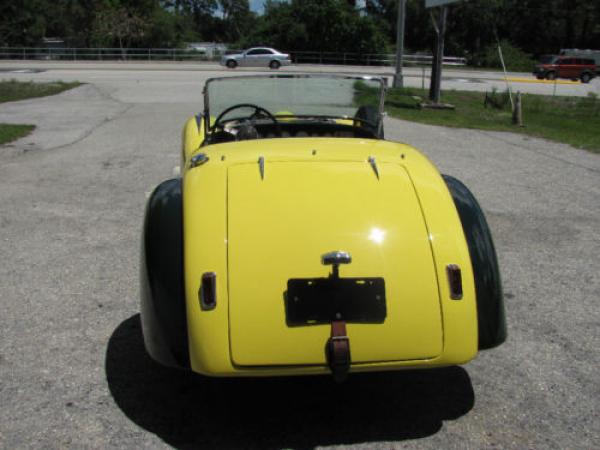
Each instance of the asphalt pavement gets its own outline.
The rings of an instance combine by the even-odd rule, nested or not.
[[[261,73],[329,73],[362,74],[387,77],[391,85],[394,75],[394,69],[386,66],[352,66],[305,64],[287,66],[275,71],[269,69],[239,68],[232,70],[224,69],[214,62],[92,61],[70,61],[1,60],[0,65],[0,78],[11,78],[29,80],[54,80],[95,82],[106,79],[134,79],[140,82],[159,82],[172,77],[180,81],[184,79],[195,83],[199,76],[229,76],[238,74]],[[509,88],[514,92],[548,95],[569,96],[587,96],[591,93],[600,96],[600,77],[587,84],[561,79],[551,83],[547,80],[538,80],[530,73],[508,72],[505,77],[503,72],[450,66],[445,66],[442,75],[442,90],[460,90],[484,92],[493,90],[504,91]],[[430,67],[404,67],[404,86],[429,88],[430,78]]]
[[[152,362],[144,352],[139,323],[138,264],[141,228],[146,197],[157,183],[172,176],[179,163],[181,127],[187,117],[201,109],[202,80],[223,72],[90,70],[0,73],[2,78],[77,79],[91,83],[56,96],[0,105],[0,122],[38,123],[35,133],[0,149],[0,448],[308,448],[332,446],[338,448],[415,448],[592,449],[600,442],[600,379],[600,308],[600,156],[540,139],[506,133],[444,128],[386,119],[386,138],[418,146],[445,173],[461,178],[478,197],[490,224],[498,251],[505,290],[509,339],[502,347],[482,353],[467,366],[425,371],[353,375],[346,384],[336,385],[327,377],[230,380],[207,379],[163,368]]]

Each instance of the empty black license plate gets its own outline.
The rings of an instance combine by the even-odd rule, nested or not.
[[[386,316],[385,283],[383,278],[316,278],[312,279],[289,279],[285,298],[286,314],[286,321],[289,326],[298,326],[329,323],[334,320],[343,320],[347,322],[362,323],[384,323]]]

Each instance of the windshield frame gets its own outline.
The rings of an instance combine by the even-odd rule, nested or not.
[[[205,133],[207,134],[213,131],[210,124],[210,102],[208,93],[210,84],[214,82],[223,81],[229,79],[276,79],[280,78],[285,79],[296,78],[294,79],[320,78],[339,79],[361,81],[372,81],[380,83],[380,95],[378,107],[378,127],[377,134],[381,136],[383,126],[384,110],[387,87],[387,78],[380,76],[358,75],[322,74],[270,74],[268,75],[246,75],[236,76],[214,77],[208,79],[205,83],[203,91],[204,105],[203,116]],[[339,118],[343,118],[341,115]]]

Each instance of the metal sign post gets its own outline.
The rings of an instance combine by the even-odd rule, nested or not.
[[[403,77],[402,70],[403,62],[404,40],[405,17],[406,13],[406,0],[399,0],[398,5],[397,35],[396,48],[396,66],[393,84],[393,88],[403,88]]]
[[[445,34],[447,14],[447,6],[443,5],[441,9],[437,23],[436,22],[432,13],[432,21],[433,21],[436,33],[436,43],[432,62],[431,83],[430,81],[429,99],[435,104],[439,104],[440,100],[441,83],[443,59],[445,38]]]

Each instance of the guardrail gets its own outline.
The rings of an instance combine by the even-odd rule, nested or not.
[[[219,61],[224,53],[209,51],[205,52],[193,49],[130,48],[49,48],[27,47],[0,47],[0,59],[23,60],[52,60],[75,61],[114,61],[118,60],[127,61]],[[369,66],[394,66],[396,58],[394,54],[370,54],[350,53],[293,51],[289,53],[294,64],[364,65]],[[424,66],[431,65],[432,55],[405,54],[404,59],[404,66]],[[466,66],[466,59],[459,57],[444,57],[444,65]],[[233,53],[238,50],[227,50],[227,54]]]
[[[319,52],[291,52],[291,58],[294,63],[301,64],[329,64],[352,65],[383,66],[394,66],[396,61],[396,54],[369,54],[347,53]],[[433,59],[432,55],[406,54],[402,56],[404,66],[424,66],[431,65]],[[462,66],[466,65],[466,58],[449,56],[444,58],[444,65],[451,65]]]
[[[170,49],[148,48],[49,48],[21,47],[0,47],[0,59],[29,60],[36,60],[101,61],[105,60],[110,61],[120,60],[129,61],[210,61],[220,57],[220,55],[216,56],[192,49]]]

